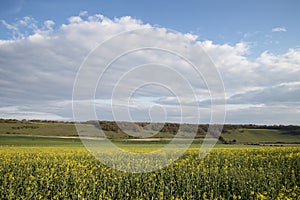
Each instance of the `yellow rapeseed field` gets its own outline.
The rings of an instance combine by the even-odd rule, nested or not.
[[[300,147],[251,148],[215,149],[204,158],[199,158],[197,149],[188,151],[178,160],[167,167],[151,173],[128,173],[115,170],[104,165],[97,160],[85,148],[65,147],[0,147],[0,199],[248,199],[300,199]]]

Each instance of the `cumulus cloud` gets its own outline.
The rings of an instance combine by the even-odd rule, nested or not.
[[[44,23],[44,29],[49,30],[53,30],[53,26],[55,25],[55,22],[51,20],[46,20]]]
[[[300,72],[300,49],[289,49],[285,54],[275,55],[266,51],[254,59],[249,59],[247,55],[250,47],[245,43],[241,42],[233,45],[225,44],[216,44],[212,41],[203,41],[196,35],[188,33],[173,33],[164,28],[149,29],[153,27],[129,16],[111,19],[100,14],[90,15],[83,10],[78,16],[71,16],[66,24],[58,25],[53,21],[49,20],[39,23],[33,18],[25,17],[19,21],[10,24],[4,20],[0,21],[12,34],[12,38],[8,40],[0,40],[0,107],[1,117],[10,118],[43,118],[72,120],[72,97],[73,85],[81,65],[85,59],[95,47],[112,37],[126,31],[141,29],[150,30],[145,32],[143,36],[134,35],[126,41],[122,40],[118,43],[111,43],[99,56],[89,61],[94,66],[86,75],[91,78],[99,76],[98,72],[104,69],[105,65],[100,64],[103,59],[111,56],[122,49],[133,47],[142,42],[154,46],[162,47],[171,51],[154,50],[150,49],[141,51],[137,50],[122,56],[115,60],[105,72],[94,89],[96,99],[95,104],[99,118],[113,120],[113,115],[111,105],[113,91],[118,90],[116,98],[119,106],[129,105],[134,121],[145,121],[150,120],[149,109],[154,106],[163,108],[157,112],[168,112],[167,121],[180,121],[180,112],[179,105],[184,106],[188,113],[198,106],[202,122],[207,123],[210,119],[211,97],[207,87],[207,82],[214,83],[215,77],[202,77],[196,74],[191,65],[171,52],[185,52],[188,58],[199,64],[203,63],[206,59],[190,49],[201,47],[211,59],[217,68],[223,80],[228,104],[227,109],[227,123],[298,123],[295,118],[300,116],[299,106],[300,92],[299,76]],[[160,81],[161,85],[157,84],[142,85],[144,81],[151,82]],[[281,27],[276,27],[272,31],[287,31]],[[202,68],[204,74],[210,74],[209,69]],[[280,112],[284,113],[284,117],[277,116]],[[137,91],[133,86],[141,86]],[[129,92],[133,92],[128,101]],[[84,84],[89,84],[89,77]],[[165,84],[169,87],[160,87]]]
[[[273,29],[272,27],[272,32],[285,32],[288,30],[284,27],[274,27]]]
[[[53,113],[45,112],[32,111],[32,108],[24,106],[7,106],[9,107],[4,107],[0,108],[0,118],[19,119],[17,120],[27,119],[32,120],[32,119],[51,120],[58,120],[62,121],[69,120],[68,118],[65,118],[61,116],[57,115]]]
[[[34,18],[27,16],[26,16],[21,19],[13,23],[9,23],[4,20],[0,20],[0,23],[9,30],[11,31],[12,35],[12,39],[21,39],[26,37],[31,34],[30,33],[34,32],[38,30],[37,23],[37,22]]]

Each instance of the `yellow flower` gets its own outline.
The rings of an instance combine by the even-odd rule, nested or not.
[[[34,176],[30,175],[30,181],[32,181],[36,178]]]

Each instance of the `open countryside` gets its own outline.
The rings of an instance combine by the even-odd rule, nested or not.
[[[0,0],[0,200],[300,200],[300,25],[300,0],[265,0],[231,1],[191,0],[187,1],[139,0],[46,1],[36,0]]]
[[[0,199],[14,199],[18,198],[25,199],[297,199],[300,194],[299,184],[300,180],[299,174],[300,170],[300,152],[298,127],[258,127],[251,125],[225,125],[225,131],[222,135],[223,139],[217,143],[215,147],[209,155],[203,158],[198,158],[202,140],[194,142],[186,153],[176,161],[167,167],[157,171],[139,174],[119,171],[106,166],[94,157],[84,147],[76,134],[74,123],[50,121],[29,121],[7,120],[1,119],[0,176]],[[127,151],[136,152],[144,152],[153,151],[163,146],[168,142],[154,141],[130,141],[130,138],[123,138],[122,133],[107,131],[118,145]],[[162,132],[159,139],[172,134]],[[148,161],[155,165],[155,160]],[[203,134],[199,131],[198,138]]]

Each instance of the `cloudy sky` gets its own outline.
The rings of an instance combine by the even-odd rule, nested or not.
[[[142,0],[122,1],[77,1],[3,0],[0,4],[0,118],[34,119],[73,120],[72,97],[85,111],[86,105],[94,105],[97,118],[110,120],[195,122],[195,110],[200,111],[199,123],[209,123],[212,117],[212,106],[216,109],[216,113],[221,112],[224,102],[217,98],[225,97],[226,103],[226,114],[225,123],[288,124],[300,124],[300,52],[299,1],[206,1],[186,1],[182,3],[172,3],[168,1],[146,1]],[[88,114],[81,119],[90,119]],[[129,111],[130,117],[124,116]]]

